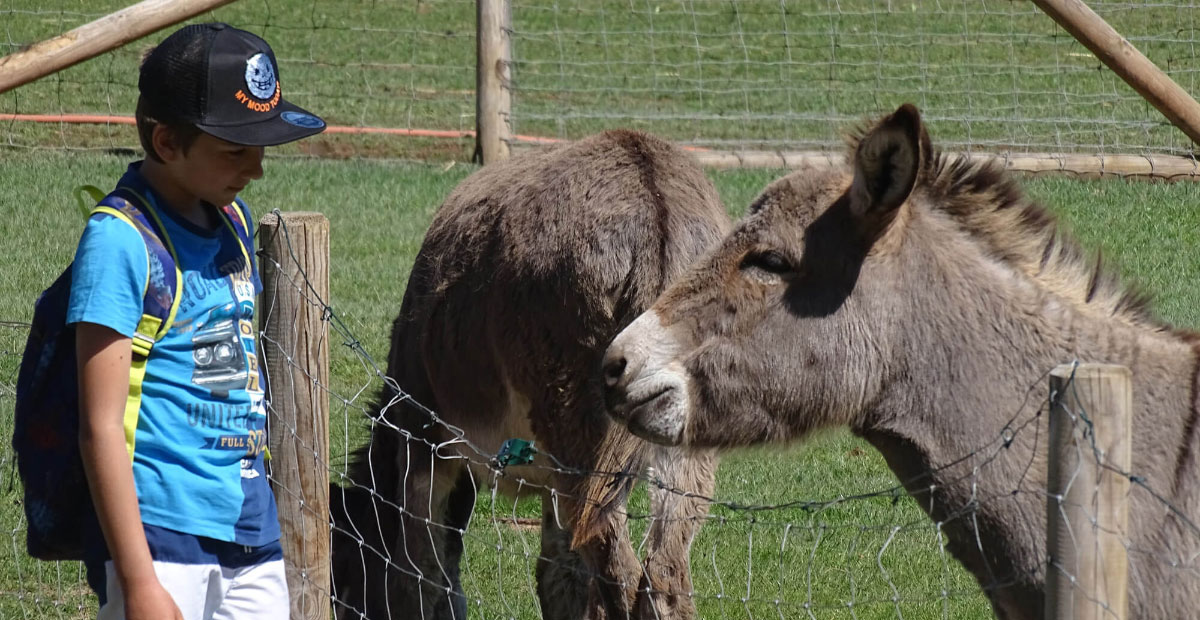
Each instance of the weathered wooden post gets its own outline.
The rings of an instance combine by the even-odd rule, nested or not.
[[[1059,365],[1050,373],[1050,414],[1047,517],[1049,562],[1046,585],[1046,618],[1050,620],[1126,620],[1128,560],[1124,542],[1128,537],[1128,503],[1130,480],[1122,473],[1130,470],[1132,397],[1131,374],[1127,367],[1104,364]]]
[[[510,153],[509,142],[511,131],[511,19],[508,0],[477,0],[477,153],[481,156],[483,165],[506,159]]]
[[[259,306],[263,334],[259,346],[264,365],[269,411],[268,415],[271,480],[278,508],[291,602],[291,620],[328,619],[330,615],[330,553],[328,461],[328,396],[329,338],[324,306],[315,302],[315,298],[329,299],[329,221],[320,213],[294,212],[268,215],[260,221],[260,244],[265,254],[259,265],[264,287]]]

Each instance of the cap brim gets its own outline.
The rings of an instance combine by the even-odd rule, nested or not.
[[[326,128],[325,122],[320,118],[299,107],[281,100],[277,107],[279,113],[266,120],[255,123],[233,126],[223,126],[196,124],[197,128],[208,134],[232,143],[250,146],[273,146],[291,142],[320,133]]]

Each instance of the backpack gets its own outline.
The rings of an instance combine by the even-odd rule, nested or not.
[[[74,325],[66,325],[71,283],[71,265],[35,301],[33,319],[18,373],[12,445],[16,456],[16,467],[24,488],[23,503],[27,526],[27,553],[41,560],[80,560],[84,558],[86,526],[94,513],[79,450],[79,397]],[[133,335],[129,394],[126,404],[127,413],[139,409],[147,359],[154,344],[168,332],[180,303],[178,292],[182,279],[173,246],[154,208],[132,188],[120,187],[106,196],[91,186],[77,189],[86,191],[99,203],[87,214],[106,213],[127,222],[139,231],[146,247],[149,270],[143,298],[143,314]],[[244,253],[253,246],[243,214],[237,203],[222,207],[227,226],[234,230]]]

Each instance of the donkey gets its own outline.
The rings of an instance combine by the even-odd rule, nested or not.
[[[440,207],[418,253],[392,334],[387,374],[396,381],[382,389],[370,441],[353,458],[348,470],[355,487],[333,487],[335,531],[333,579],[342,618],[466,618],[466,604],[458,577],[463,541],[479,485],[495,483],[506,494],[541,493],[543,507],[541,553],[536,566],[538,598],[546,618],[694,617],[687,553],[708,506],[696,496],[712,495],[716,464],[715,451],[666,448],[642,441],[605,416],[600,365],[606,345],[703,252],[716,245],[732,227],[713,185],[685,152],[657,138],[632,131],[611,131],[565,146],[526,154],[482,168],[461,183]],[[645,564],[640,564],[629,539],[624,503],[638,474],[649,468],[662,486],[649,488],[653,522],[647,534]],[[534,439],[539,454],[531,464],[511,464],[497,477],[492,459],[510,438]]]
[[[1132,492],[1130,515],[1130,618],[1191,618],[1200,607],[1200,580],[1195,559],[1200,547],[1194,523],[1200,514],[1200,426],[1197,422],[1197,337],[1156,322],[1143,295],[1128,292],[1061,233],[1049,213],[1027,199],[1001,168],[934,153],[916,107],[906,104],[852,140],[848,169],[800,169],[764,189],[735,230],[614,340],[603,361],[608,412],[641,437],[666,445],[726,448],[802,437],[821,427],[846,426],[873,445],[929,516],[944,526],[951,553],[978,579],[999,619],[1042,618],[1047,561],[1044,438],[1049,424],[1029,391],[1042,388],[1049,369],[1072,360],[1118,363],[1131,368],[1134,384],[1133,471],[1178,514],[1143,490]],[[1000,439],[1021,428],[1006,446]]]

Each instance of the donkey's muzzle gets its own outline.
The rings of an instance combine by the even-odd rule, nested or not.
[[[652,442],[673,445],[682,442],[688,409],[688,378],[677,358],[679,348],[667,331],[663,329],[657,315],[651,311],[642,315],[616,337],[606,352],[602,364],[605,406],[611,416],[625,425],[636,435]]]

